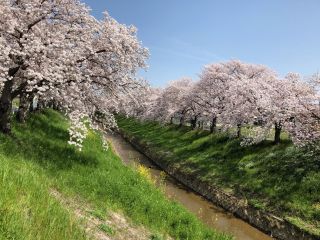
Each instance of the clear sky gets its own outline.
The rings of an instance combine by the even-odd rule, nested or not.
[[[83,0],[93,10],[92,14],[97,18],[102,18],[102,12],[107,10],[111,16],[121,23],[132,24],[139,28],[138,35],[144,46],[149,48],[151,54],[148,71],[142,74],[154,86],[164,86],[168,81],[177,79],[186,76],[196,78],[204,65],[211,63],[233,59],[238,59],[246,62],[263,64],[267,65],[283,76],[288,72],[298,72],[304,75],[309,75],[320,70],[320,0],[200,0]]]

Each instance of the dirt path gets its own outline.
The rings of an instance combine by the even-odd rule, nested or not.
[[[148,230],[143,227],[132,224],[123,214],[115,212],[108,211],[107,217],[100,216],[99,214],[95,214],[94,210],[90,206],[79,199],[67,198],[60,193],[59,191],[55,190],[51,190],[51,195],[57,199],[62,205],[75,214],[76,217],[81,220],[82,225],[89,237],[93,239],[102,240],[148,240],[153,239],[151,234]]]

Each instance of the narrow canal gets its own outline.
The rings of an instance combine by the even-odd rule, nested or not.
[[[198,216],[199,219],[211,228],[224,232],[232,234],[236,240],[271,240],[272,238],[238,218],[235,217],[221,208],[208,201],[202,197],[176,181],[170,177],[166,175],[164,187],[165,189],[165,194],[170,198],[182,204],[193,213]],[[107,134],[106,137],[112,144],[114,149],[117,153],[127,165],[141,164],[149,168],[153,178],[157,181],[164,178],[161,170],[144,155],[138,151],[118,134]]]

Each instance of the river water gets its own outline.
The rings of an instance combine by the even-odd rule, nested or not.
[[[166,174],[164,181],[165,182],[164,187],[166,196],[180,203],[193,213],[204,223],[211,228],[219,230],[219,231],[229,233],[234,236],[236,240],[271,240],[272,238],[247,223],[236,217],[210,202],[191,190],[176,181],[167,175]],[[163,172],[144,155],[136,150],[132,145],[125,140],[118,134],[107,134],[106,137],[112,144],[114,149],[124,162],[125,164],[130,165],[140,164],[149,168],[152,176],[158,183],[161,178],[163,182]]]

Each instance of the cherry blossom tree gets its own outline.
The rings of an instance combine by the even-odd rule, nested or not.
[[[228,74],[224,72],[225,65],[221,63],[206,65],[200,75],[200,80],[196,84],[194,88],[194,98],[196,103],[198,107],[202,109],[203,115],[209,118],[210,124],[210,133],[215,131],[219,115],[225,110],[226,104],[226,94],[225,94],[229,87],[229,78]]]
[[[167,106],[168,101],[163,97],[165,95],[164,90],[166,89],[158,88],[149,88],[146,95],[145,104],[145,110],[143,114],[140,118],[143,120],[147,120],[156,121],[163,123],[167,120],[168,104]]]
[[[194,84],[189,81],[182,80],[170,83],[153,101],[152,107],[145,110],[153,115],[155,120],[166,121],[175,116],[180,117],[180,125],[189,118],[193,129],[200,117],[210,120],[210,131],[214,132],[217,122],[226,130],[237,130],[236,135],[242,139],[241,144],[245,145],[257,143],[269,137],[270,133],[274,132],[274,143],[279,145],[281,133],[284,130],[289,133],[295,143],[309,142],[313,139],[318,139],[319,127],[319,104],[319,97],[315,94],[317,86],[319,88],[319,78],[313,77],[313,87],[302,80],[299,75],[291,73],[284,78],[279,78],[275,72],[265,66],[245,63],[233,60],[228,62],[207,65],[200,75],[200,80]],[[245,126],[248,130],[246,135],[241,137],[241,129]]]
[[[297,112],[302,108],[301,99],[304,99],[312,93],[309,86],[304,84],[291,73],[284,79],[279,79],[275,72],[265,66],[261,65],[243,63],[239,61],[231,61],[226,63],[209,66],[203,74],[202,82],[210,80],[214,83],[211,92],[205,99],[206,104],[211,107],[211,111],[214,113],[218,112],[223,126],[227,129],[237,129],[237,136],[241,137],[241,129],[244,125],[250,127],[249,135],[243,139],[243,144],[252,144],[264,140],[269,134],[274,125],[274,141],[277,145],[280,141],[281,130],[285,127],[287,131],[291,130],[292,120]],[[257,122],[261,122],[260,126],[251,127]],[[200,94],[200,96],[205,96],[205,94]]]
[[[17,1],[0,0],[0,41],[1,45],[0,72],[1,79],[0,116],[0,130],[5,133],[10,132],[11,104],[13,98],[20,96],[21,110],[25,112],[27,104],[23,103],[37,96],[41,102],[56,102],[67,112],[75,127],[70,129],[71,138],[79,137],[80,132],[85,133],[84,128],[83,118],[93,119],[97,110],[105,116],[110,116],[111,103],[117,101],[125,94],[130,95],[141,82],[135,78],[137,69],[145,67],[145,62],[148,56],[148,52],[137,39],[136,28],[119,24],[106,13],[103,21],[98,21],[90,15],[89,9],[83,4],[75,0],[49,0],[37,1],[15,0]],[[76,146],[81,144],[71,140]],[[79,129],[79,133],[73,131]],[[26,114],[21,114],[22,118]]]
[[[9,1],[1,0],[1,19],[0,31],[3,38],[8,49],[7,54],[10,60],[8,71],[3,73],[5,76],[0,101],[0,127],[3,132],[10,132],[11,100],[21,94],[36,93],[41,94],[50,88],[53,83],[58,82],[63,82],[66,74],[75,74],[69,68],[70,62],[75,56],[78,51],[72,51],[75,42],[73,37],[86,32],[78,29],[84,29],[82,19],[86,18],[95,21],[88,13],[88,9],[83,5],[76,1],[25,1],[21,0],[17,1]]]
[[[190,88],[188,93],[184,98],[185,107],[187,107],[186,115],[190,120],[190,122],[192,129],[195,129],[200,118],[204,116],[204,112],[202,107],[197,101],[197,95],[195,91],[193,86],[192,88]]]
[[[51,105],[67,114],[72,122],[70,129],[70,143],[80,148],[87,133],[87,124],[93,127],[116,128],[114,114],[120,112],[135,117],[173,123],[173,118],[178,118],[181,127],[188,119],[194,129],[199,119],[207,119],[210,123],[210,131],[214,132],[218,123],[226,130],[237,130],[237,136],[241,138],[241,129],[245,126],[250,128],[249,136],[243,137],[243,144],[250,144],[262,141],[274,130],[274,143],[279,144],[282,130],[289,133],[295,144],[302,145],[319,142],[320,136],[320,114],[319,101],[320,79],[318,75],[311,76],[309,84],[297,74],[290,73],[283,79],[266,66],[233,61],[208,65],[201,72],[199,81],[195,83],[189,78],[183,78],[172,82],[164,89],[151,88],[146,82],[136,77],[138,69],[146,67],[148,51],[137,38],[137,31],[136,27],[120,24],[106,13],[101,21],[90,16],[90,10],[83,4],[76,0],[0,0],[0,131],[10,134],[12,113],[12,99],[19,97],[20,101],[17,118],[20,122],[24,121],[35,98],[40,105]]]
[[[263,112],[263,116],[266,127],[270,128],[274,125],[274,143],[279,144],[282,130],[284,129],[292,135],[297,131],[295,123],[299,117],[300,113],[304,111],[305,107],[304,106],[306,102],[314,93],[311,87],[307,84],[303,82],[299,74],[289,73],[284,79],[280,79],[270,78],[263,82],[265,88],[263,101],[260,105]]]
[[[158,96],[152,100],[146,114],[150,118],[152,118],[160,122],[168,122],[172,123],[173,119],[177,116],[180,120],[180,125],[183,125],[186,119],[187,115],[186,115],[189,110],[189,107],[187,103],[188,98],[190,89],[192,89],[193,83],[192,79],[188,78],[184,78],[170,82],[166,88],[161,91],[158,90],[156,93]]]
[[[200,76],[200,80],[196,85],[195,89],[197,102],[203,109],[206,115],[211,119],[210,128],[211,133],[215,130],[218,118],[220,118],[220,123],[224,129],[237,129],[237,136],[240,137],[241,133],[241,127],[246,124],[252,124],[259,115],[261,115],[261,109],[259,105],[263,96],[261,83],[269,78],[275,77],[275,74],[270,70],[264,66],[244,63],[242,62],[233,60],[228,62],[222,63],[212,64],[205,67]]]
[[[238,61],[231,61],[222,64],[221,72],[220,75],[224,76],[224,87],[222,93],[218,95],[223,101],[223,110],[220,114],[222,124],[225,129],[237,129],[237,136],[241,137],[241,128],[245,125],[251,125],[260,114],[258,105],[259,99],[264,96],[259,93],[260,83],[263,79],[268,78],[273,75],[273,72],[264,66],[245,63]]]
[[[296,91],[295,98],[297,103],[295,110],[295,114],[291,125],[290,132],[293,140],[296,144],[301,146],[310,145],[319,148],[320,132],[320,109],[319,105],[320,101],[319,89],[320,85],[319,75],[315,74],[309,78],[309,84],[306,84],[306,81],[301,81],[300,76],[290,74],[287,78],[293,82],[293,86]]]

